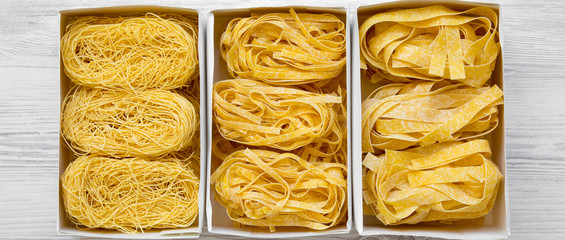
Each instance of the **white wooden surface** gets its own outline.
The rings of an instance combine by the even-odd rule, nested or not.
[[[317,0],[185,0],[167,1],[163,0],[121,1],[82,0],[70,1],[9,0],[0,2],[0,237],[32,239],[68,239],[73,237],[56,235],[58,164],[58,117],[59,97],[57,93],[59,81],[58,56],[58,25],[57,12],[62,9],[130,4],[143,4],[181,6],[201,9],[301,4],[306,5],[316,5]],[[507,159],[510,202],[511,239],[565,239],[565,26],[565,1],[503,0],[502,4],[503,12],[501,18],[504,34],[505,74],[505,103],[507,134]],[[353,8],[359,5],[372,4],[381,0],[322,0],[326,6],[347,6]],[[335,238],[359,238],[354,229],[349,235],[340,236]],[[203,238],[226,238],[226,236],[212,236],[204,231]],[[383,239],[412,239],[412,237],[379,237]]]

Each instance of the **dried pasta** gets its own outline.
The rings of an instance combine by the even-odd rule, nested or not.
[[[387,150],[385,154],[378,156],[368,153],[363,161],[364,173],[363,197],[365,202],[374,212],[378,219],[387,225],[408,224],[415,224],[421,222],[439,221],[443,223],[449,223],[463,219],[472,219],[484,216],[492,209],[497,195],[499,184],[503,177],[494,163],[489,159],[491,152],[488,141],[483,139],[466,142],[458,142],[438,143],[423,147],[414,148],[402,151]]]
[[[312,88],[308,91],[290,87],[277,87],[257,81],[241,79],[219,81],[213,85],[213,111],[215,121],[220,134],[227,139],[243,144],[255,146],[267,146],[287,151],[294,150],[312,143],[329,144],[332,149],[336,150],[342,143],[344,137],[342,127],[338,121],[345,119],[345,110],[340,110],[342,106],[342,97],[336,94],[322,94],[320,89]]]
[[[105,90],[79,86],[70,91],[63,104],[61,120],[62,135],[68,144],[75,153],[80,155],[89,154],[118,157],[153,156],[159,156],[185,149],[191,143],[199,124],[197,114],[191,102],[181,95],[170,91],[154,89],[140,92],[136,94],[123,91]]]
[[[409,82],[420,79],[435,81],[446,79],[458,81],[474,87],[479,87],[485,84],[490,77],[495,65],[500,46],[497,35],[498,19],[496,12],[488,7],[478,7],[459,12],[442,6],[431,6],[422,8],[395,10],[377,14],[367,19],[359,28],[361,59],[361,68],[367,70],[372,82],[376,82],[386,79],[395,82]]]
[[[276,227],[285,226],[304,227],[316,230],[322,230],[341,223],[345,218],[347,211],[347,169],[345,165],[337,163],[311,163],[291,153],[280,153],[271,151],[246,149],[234,152],[226,158],[210,177],[210,183],[215,191],[216,200],[226,208],[228,214],[235,226],[247,226],[268,227],[272,233]]]
[[[171,158],[166,161],[149,161],[143,158],[117,159],[87,155],[78,158],[69,164],[61,178],[62,193],[65,210],[69,218],[77,227],[114,229],[130,234],[154,228],[168,228],[187,227],[193,224],[198,214],[198,194],[199,182],[198,178],[193,172],[182,167],[180,161]]]
[[[230,21],[220,40],[222,58],[226,60],[228,72],[235,78],[242,78],[259,80],[276,85],[292,85],[319,82],[326,82],[338,76],[345,71],[346,59],[346,48],[345,23],[332,14],[297,13],[291,8],[290,13],[272,13],[261,15],[256,14],[246,18],[236,18]]]
[[[444,142],[458,140],[466,140],[483,136],[491,132],[498,125],[497,106],[503,104],[503,93],[496,85],[492,87],[485,86],[478,88],[471,87],[461,83],[455,85],[445,81],[437,82],[420,81],[408,84],[389,84],[377,89],[363,102],[362,109],[362,152],[375,152],[386,149],[399,150],[414,146],[423,146],[438,142]]]
[[[65,72],[74,83],[93,87],[109,89],[126,89],[134,92],[151,88],[172,89],[184,86],[198,77],[198,56],[197,45],[198,31],[193,19],[177,14],[167,14],[157,15],[149,13],[144,16],[130,17],[106,17],[92,16],[80,17],[71,21],[67,26],[65,35],[61,38],[61,51]]]

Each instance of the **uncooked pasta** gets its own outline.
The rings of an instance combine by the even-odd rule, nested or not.
[[[112,17],[90,16],[80,17],[71,21],[67,26],[65,35],[61,38],[61,51],[65,72],[74,83],[93,87],[109,89],[127,89],[131,91],[143,90],[152,88],[169,89],[179,88],[186,85],[198,76],[198,52],[197,48],[198,30],[193,20],[178,14],[169,14],[157,15],[149,13],[143,16],[131,17]]]
[[[419,147],[401,151],[387,150],[385,154],[378,156],[368,153],[363,162],[364,175],[363,196],[365,203],[369,206],[380,221],[387,225],[414,224],[421,222],[440,221],[444,223],[450,223],[463,219],[472,219],[484,216],[492,209],[497,195],[499,184],[503,177],[497,166],[489,159],[492,153],[488,141],[482,139],[466,142],[460,141],[456,142],[438,143],[423,147]]]
[[[165,90],[154,89],[140,92],[136,94],[123,91],[104,90],[86,87],[76,87],[70,91],[63,104],[61,120],[62,135],[70,147],[79,155],[90,154],[119,157],[150,156],[159,156],[184,149],[190,145],[198,127],[198,116],[192,103],[180,94]]]
[[[359,41],[361,68],[367,70],[373,83],[386,79],[395,82],[409,82],[420,79],[434,81],[448,79],[464,83],[474,87],[479,87],[485,84],[490,78],[500,51],[500,44],[498,38],[498,16],[493,9],[486,7],[477,7],[462,11],[453,10],[443,6],[438,5],[412,9],[398,9],[376,14],[365,21],[359,28]]]
[[[337,113],[342,102],[342,97],[336,94],[322,94],[320,90],[313,88],[309,91],[290,87],[277,87],[254,80],[236,79],[220,81],[214,84],[213,95],[213,114],[220,134],[227,139],[243,144],[255,146],[266,146],[288,151],[307,145],[315,141],[324,141],[329,145],[341,146],[344,137],[342,127],[338,122]]]
[[[375,152],[383,150],[399,150],[414,146],[423,146],[438,142],[445,142],[459,140],[467,140],[483,136],[494,130],[498,125],[498,105],[503,105],[503,93],[496,85],[492,87],[486,86],[475,88],[462,83],[452,84],[446,81],[434,82],[421,81],[408,84],[389,84],[377,89],[363,102],[362,109],[362,152]]]
[[[296,13],[292,8],[289,13],[271,13],[262,15],[256,14],[246,18],[234,18],[228,25],[220,40],[222,58],[226,60],[228,72],[234,77],[259,80],[276,85],[290,85],[329,81],[345,71],[347,42],[345,30],[346,24],[333,14]]]
[[[303,227],[316,230],[322,230],[336,225],[345,220],[347,211],[347,167],[339,163],[311,163],[292,153],[280,153],[271,151],[246,149],[235,152],[229,155],[210,177],[210,184],[214,189],[217,201],[225,207],[229,216],[236,226],[252,226],[268,228],[272,232],[277,227],[284,226]]]
[[[69,218],[77,227],[115,229],[125,233],[134,233],[152,229],[187,227],[193,224],[198,214],[198,197],[199,181],[197,175],[183,167],[180,161],[171,158],[166,161],[152,161],[148,159],[138,158],[117,159],[87,155],[80,157],[68,165],[61,178],[62,193],[65,210]]]

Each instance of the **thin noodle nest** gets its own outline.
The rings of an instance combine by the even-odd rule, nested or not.
[[[169,159],[165,161],[151,161],[141,158],[117,159],[102,157],[86,156],[80,157],[68,165],[61,178],[62,194],[66,212],[69,218],[77,227],[114,229],[131,234],[141,231],[157,228],[170,228],[187,227],[193,224],[198,214],[198,196],[199,182],[198,178],[192,171],[185,169],[177,159]]]
[[[496,85],[492,87],[486,86],[475,88],[462,83],[452,84],[446,81],[434,82],[421,81],[408,84],[389,84],[375,90],[362,104],[363,113],[362,118],[362,152],[376,152],[382,150],[399,150],[414,146],[424,146],[438,142],[446,142],[460,140],[469,140],[481,137],[493,131],[498,125],[498,105],[503,105],[503,92]]]
[[[191,19],[177,14],[171,14],[157,15],[149,13],[144,16],[136,17],[103,17],[91,16],[81,17],[73,20],[67,25],[65,34],[61,40],[61,51],[65,72],[74,83],[94,87],[110,89],[126,89],[134,91],[153,88],[168,89],[178,88],[187,85],[198,76],[197,27]]]
[[[159,156],[184,149],[191,144],[198,127],[198,116],[192,103],[180,94],[165,90],[153,89],[134,94],[123,91],[112,91],[83,87],[77,87],[70,91],[63,104],[61,120],[62,135],[67,143],[75,153],[80,155],[89,154],[119,157],[152,156]]]

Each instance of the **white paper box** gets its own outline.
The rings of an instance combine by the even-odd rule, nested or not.
[[[129,234],[122,233],[116,230],[106,230],[102,229],[86,230],[78,230],[66,215],[62,198],[60,177],[69,163],[73,160],[72,152],[66,145],[61,135],[59,145],[59,150],[58,207],[57,230],[59,234],[109,238],[150,239],[193,238],[197,238],[200,234],[204,225],[204,201],[206,184],[205,137],[206,122],[205,113],[206,108],[205,87],[205,54],[204,35],[205,19],[199,11],[192,9],[172,7],[158,6],[134,5],[136,6],[121,6],[97,8],[63,10],[59,12],[60,38],[65,34],[65,28],[71,17],[76,16],[97,15],[106,15],[113,16],[137,14],[144,14],[148,12],[159,13],[176,13],[186,15],[198,15],[198,50],[200,81],[200,144],[201,148],[200,152],[201,160],[200,167],[199,214],[198,218],[191,226],[186,228],[164,229],[157,229],[147,230],[143,233]],[[68,91],[74,85],[64,72],[64,68],[61,57],[59,56],[60,61],[59,65],[60,71],[60,103],[62,103]]]
[[[208,87],[207,97],[208,103],[207,110],[208,130],[207,128],[208,137],[207,148],[208,156],[208,180],[211,173],[211,158],[212,128],[215,127],[212,123],[212,90],[213,83],[232,78],[227,71],[226,62],[221,58],[219,40],[227,25],[232,18],[243,17],[249,17],[251,13],[270,13],[275,12],[288,13],[291,7],[298,13],[304,12],[317,13],[327,13],[334,14],[346,24],[346,37],[349,41],[349,11],[345,8],[323,7],[292,6],[281,6],[279,7],[267,7],[232,9],[216,9],[208,13],[207,20],[207,67]],[[238,228],[234,227],[224,207],[215,201],[214,194],[211,189],[210,183],[208,183],[206,195],[206,206],[208,230],[212,233],[262,238],[284,238],[313,236],[329,234],[343,234],[349,232],[352,224],[351,175],[350,152],[351,138],[348,130],[347,143],[348,147],[347,151],[348,173],[347,179],[348,183],[348,208],[347,223],[321,231],[310,230],[306,228],[277,227],[276,232],[270,233],[268,229],[250,228]],[[347,95],[350,96],[350,45],[348,41],[347,46],[347,63],[346,67],[347,71]],[[348,111],[350,111],[350,101],[348,97],[347,106]],[[347,124],[347,128],[350,129],[350,120],[348,117]]]
[[[352,122],[353,126],[352,133],[352,140],[353,144],[352,153],[354,212],[355,223],[357,231],[362,235],[404,235],[462,239],[495,238],[506,238],[510,233],[508,209],[508,178],[505,161],[505,139],[504,106],[499,106],[499,126],[488,136],[493,154],[491,160],[498,166],[504,177],[499,190],[496,202],[492,210],[485,218],[485,222],[480,226],[450,225],[432,226],[416,225],[384,226],[374,215],[363,215],[364,201],[362,195],[362,129],[362,112],[361,103],[379,84],[372,84],[361,71],[360,64],[359,33],[359,27],[366,19],[377,13],[386,11],[395,8],[416,8],[440,4],[456,10],[463,10],[478,6],[487,6],[498,12],[499,20],[499,34],[501,47],[503,42],[502,36],[504,23],[500,19],[500,6],[496,4],[491,4],[455,1],[407,1],[387,2],[368,6],[362,6],[356,9],[352,17],[352,48],[353,52],[352,67]],[[496,67],[489,82],[490,85],[496,84],[503,90],[503,50],[497,60]]]

